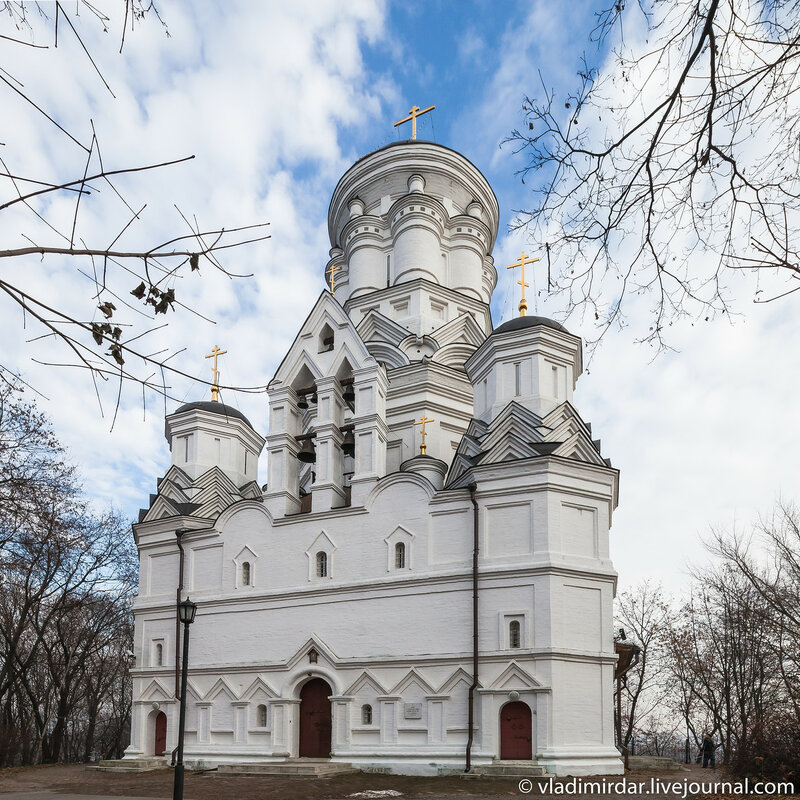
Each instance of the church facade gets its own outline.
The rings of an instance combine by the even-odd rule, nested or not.
[[[491,254],[498,228],[498,202],[484,177],[465,157],[441,145],[413,140],[390,145],[360,159],[340,178],[329,209],[331,291],[320,295],[269,385],[270,427],[264,438],[240,412],[215,400],[185,404],[165,419],[172,462],[134,529],[140,557],[140,589],[134,608],[136,645],[132,732],[126,759],[168,754],[177,745],[179,634],[175,598],[189,595],[199,606],[191,631],[185,760],[213,764],[328,758],[367,769],[412,774],[454,772],[507,759],[534,761],[556,774],[620,773],[623,768],[613,739],[613,598],[617,579],[609,557],[609,531],[619,478],[571,402],[582,367],[582,342],[553,320],[523,315],[493,330],[489,302],[498,278]],[[258,459],[268,455],[268,484],[257,485]]]

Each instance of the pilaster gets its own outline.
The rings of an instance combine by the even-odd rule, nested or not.
[[[393,745],[397,743],[398,731],[398,719],[400,702],[402,698],[400,695],[385,695],[376,697],[381,704],[380,711],[380,746]]]
[[[297,408],[297,395],[291,386],[280,386],[270,391],[270,432],[267,438],[267,449],[269,456],[267,490],[264,495],[265,506],[275,518],[300,511],[299,488],[299,465],[297,457],[300,447],[296,437],[299,431],[299,412]]]
[[[380,478],[386,474],[386,445],[389,433],[386,421],[386,400],[388,388],[388,380],[385,369],[382,365],[376,364],[354,371],[355,413],[353,420],[354,424],[355,452],[355,471],[351,482],[352,490],[352,505],[357,506],[362,505],[370,491]]]
[[[352,696],[337,696],[335,695],[330,697],[332,716],[332,729],[331,754],[334,755],[339,751],[346,751],[350,749],[351,735],[351,724],[350,724]]]
[[[342,438],[341,429],[344,406],[341,387],[338,379],[334,375],[317,380],[316,387],[318,400],[317,405],[317,418],[314,426],[316,458],[315,471],[316,477],[312,490],[312,512],[325,511],[344,505]]]

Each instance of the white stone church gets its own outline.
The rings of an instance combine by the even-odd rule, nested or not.
[[[618,494],[618,476],[571,401],[582,366],[582,341],[553,320],[524,315],[493,329],[489,303],[498,278],[491,254],[498,228],[498,202],[484,176],[465,157],[441,145],[413,140],[387,146],[356,161],[337,184],[329,209],[330,258],[325,271],[335,288],[320,295],[269,385],[270,429],[265,439],[238,410],[214,400],[185,404],[165,418],[172,463],[134,528],[141,564],[135,623],[132,741],[125,758],[170,756],[178,730],[176,597],[189,597],[199,605],[190,638],[186,760],[215,764],[284,762],[295,758],[323,758],[365,769],[411,774],[457,772],[508,759],[532,761],[559,775],[623,772],[613,735],[613,646],[612,604],[617,578],[609,557],[609,529]],[[267,451],[268,484],[257,485],[258,460]]]

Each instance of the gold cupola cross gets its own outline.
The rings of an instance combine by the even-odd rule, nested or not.
[[[427,423],[433,422],[436,420],[426,417],[424,413],[418,422],[417,420],[412,424],[417,425],[421,425],[421,438],[420,455],[426,455],[426,437],[427,433],[425,427]]]
[[[525,280],[525,266],[539,261],[539,258],[531,258],[523,252],[514,264],[507,266],[507,269],[521,268],[521,279],[517,282],[521,287],[521,300],[518,306],[521,318],[525,316],[528,306],[525,297],[525,288],[531,286]]]
[[[417,105],[413,105],[409,112],[409,116],[394,123],[394,128],[411,120],[412,126],[412,134],[411,139],[416,141],[417,135],[417,117],[427,113],[435,109],[435,105],[432,105],[422,110]]]
[[[213,348],[211,353],[205,356],[206,359],[214,357],[212,377],[213,382],[211,387],[212,401],[219,402],[219,384],[218,356],[220,356],[227,353],[227,350],[221,350],[216,344]]]

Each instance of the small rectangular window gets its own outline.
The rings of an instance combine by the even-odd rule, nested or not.
[[[521,363],[515,363],[514,366],[515,388],[515,396],[521,396]]]
[[[552,368],[553,392],[553,396],[558,398],[559,394],[558,389],[558,369],[555,365]]]

